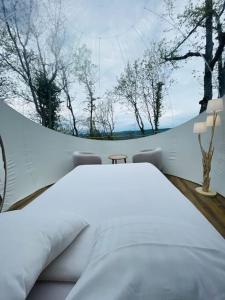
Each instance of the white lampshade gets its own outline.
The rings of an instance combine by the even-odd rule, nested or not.
[[[206,132],[207,129],[206,124],[205,122],[196,122],[198,123],[194,123],[194,125],[193,132],[198,134]]]
[[[214,116],[212,115],[208,115],[210,116],[207,116],[206,122],[206,126],[208,127],[212,127],[213,125]],[[221,124],[221,120],[219,115],[217,115],[216,120],[215,126],[220,126]]]
[[[215,113],[215,112],[217,113],[221,111],[223,111],[223,99],[221,98],[217,99],[213,99],[209,101],[208,102],[207,109],[207,113]]]

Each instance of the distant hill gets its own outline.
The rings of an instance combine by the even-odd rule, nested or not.
[[[118,139],[130,139],[139,138],[147,136],[153,135],[153,131],[150,129],[145,131],[145,135],[143,136],[141,132],[137,130],[135,131],[127,131],[115,132],[113,136],[113,138]],[[159,133],[161,133],[166,131],[170,129],[171,128],[165,128],[163,129],[159,129]]]
[[[113,136],[112,137],[104,136],[92,137],[92,139],[103,140],[122,140],[139,138],[148,136],[153,135],[153,132],[150,128],[149,130],[145,130],[145,135],[144,135],[139,131],[138,130],[124,131],[114,132]],[[161,133],[169,130],[171,128],[162,128],[164,129],[159,129],[159,133]],[[89,134],[81,134],[80,137],[87,138],[91,138],[87,135]]]

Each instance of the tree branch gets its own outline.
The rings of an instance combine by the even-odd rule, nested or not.
[[[165,58],[164,57],[165,61],[177,61],[186,59],[190,57],[204,57],[204,54],[202,54],[199,52],[192,52],[190,51],[184,55],[180,56],[176,56],[166,57]]]
[[[170,55],[174,55],[172,54],[175,53],[186,40],[192,35],[201,24],[204,20],[206,17],[206,15],[203,15],[202,17],[193,28],[184,38],[181,42],[179,42],[177,46],[171,51]]]
[[[213,58],[210,63],[210,68],[213,70],[215,66],[215,65],[220,58],[224,50],[225,44],[225,32],[222,31],[222,25],[220,19],[221,16],[225,10],[225,0],[222,8],[219,14],[217,14],[214,10],[214,14],[216,21],[217,25],[216,29],[218,34],[218,43],[219,45],[217,49]]]
[[[219,37],[218,36],[219,41],[219,45],[212,60],[209,65],[212,70],[214,69],[215,65],[221,56],[223,52],[225,45],[225,33],[221,33]]]
[[[2,138],[0,135],[0,148],[3,161],[4,171],[5,178],[4,179],[4,183],[3,194],[0,198],[0,213],[2,210],[6,194],[7,180],[7,165],[6,154]]]
[[[219,14],[218,15],[219,19],[220,18],[225,10],[225,0],[222,7],[222,8]]]

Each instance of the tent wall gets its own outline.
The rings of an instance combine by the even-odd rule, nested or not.
[[[107,157],[111,154],[118,154],[123,153],[128,155],[130,161],[133,154],[141,150],[150,148],[161,147],[163,151],[163,158],[164,172],[196,182],[201,183],[202,177],[201,154],[196,135],[193,132],[193,123],[197,121],[204,121],[206,117],[204,113],[192,120],[176,128],[160,134],[153,136],[131,140],[119,141],[99,141],[73,137],[55,132],[31,121],[20,114],[4,103],[0,103],[0,133],[4,142],[7,160],[7,168],[8,172],[6,197],[3,209],[6,210],[14,203],[29,195],[39,189],[55,182],[71,170],[73,169],[73,151],[89,151],[101,155],[104,163],[110,163]],[[225,116],[223,111],[221,116],[222,120],[222,125],[217,129],[215,139],[215,153],[212,166],[212,188],[225,196]],[[203,136],[203,142],[207,145],[208,133]]]

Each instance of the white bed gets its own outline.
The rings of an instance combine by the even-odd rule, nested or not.
[[[36,283],[32,290],[27,298],[27,300],[40,300],[44,299],[49,300],[59,300],[66,299],[67,296],[74,286],[74,282],[62,282],[46,281],[42,281]]]
[[[162,219],[173,227],[175,238],[171,238],[171,243],[184,242],[191,245],[196,241],[197,245],[210,248],[212,243],[221,255],[216,254],[218,258],[224,265],[225,251],[225,244],[223,239],[213,227],[187,199],[152,165],[143,163],[144,164],[131,164],[91,166],[81,166],[72,171],[24,209],[41,215],[42,211],[56,209],[75,212],[86,219],[90,226],[82,231],[79,236],[41,275],[40,280],[53,282],[58,288],[63,282],[74,283],[81,277],[78,282],[81,292],[81,298],[76,298],[76,285],[68,299],[90,299],[82,294],[82,289],[86,281],[90,284],[90,279],[87,274],[87,270],[95,274],[91,268],[93,261],[93,255],[96,251],[97,238],[99,238],[99,227],[106,222],[123,219],[129,218],[148,219],[149,224],[154,221],[159,225]],[[37,299],[37,293],[40,292],[40,282],[31,292],[29,299]],[[165,233],[165,241],[170,241],[170,233],[162,230],[161,243]],[[53,292],[48,295],[48,300],[61,298],[55,298],[54,288],[50,288]],[[225,282],[225,265],[223,273],[219,269],[220,276]],[[114,232],[118,232],[119,220]],[[118,246],[110,245],[110,251]],[[181,228],[181,232],[176,233],[176,228]],[[205,238],[198,241],[201,236]],[[99,274],[95,277],[100,279]]]

